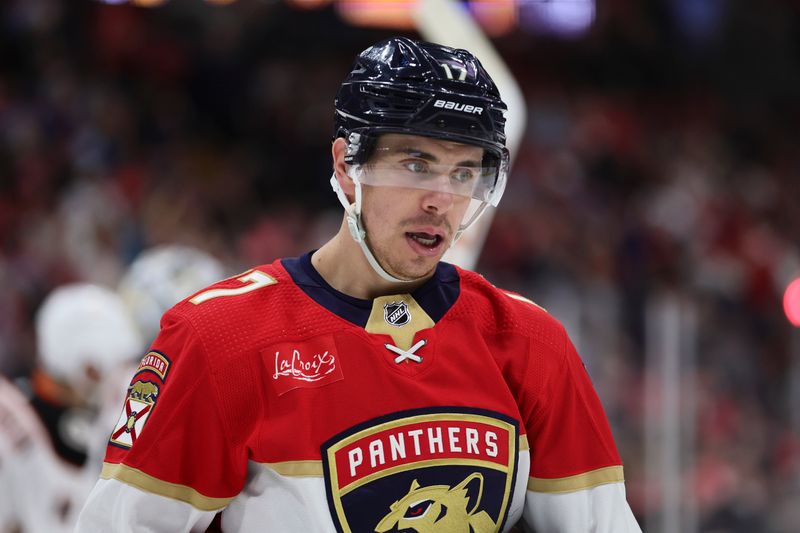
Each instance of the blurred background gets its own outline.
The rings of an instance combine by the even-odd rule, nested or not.
[[[476,0],[463,4],[480,23],[520,84],[527,108],[527,122],[504,199],[497,210],[475,269],[495,284],[531,297],[563,322],[577,345],[607,411],[625,467],[629,503],[646,532],[800,532],[800,339],[798,333],[800,297],[785,291],[800,269],[800,2],[783,0]],[[334,96],[355,55],[379,39],[398,34],[419,37],[406,15],[412,0],[381,2],[342,0],[168,0],[108,1],[6,0],[0,3],[0,372],[22,384],[38,366],[34,316],[45,296],[58,285],[80,281],[116,288],[135,256],[157,244],[178,243],[196,247],[219,259],[228,273],[316,248],[338,229],[342,211],[328,184]]]

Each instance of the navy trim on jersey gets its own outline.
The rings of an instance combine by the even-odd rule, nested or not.
[[[372,308],[372,301],[353,297],[338,291],[328,284],[312,265],[311,257],[315,250],[298,257],[281,259],[281,263],[297,285],[311,298],[333,313],[361,327],[366,327]],[[433,321],[438,322],[456,301],[460,292],[460,281],[457,269],[451,264],[439,261],[434,276],[411,294]]]

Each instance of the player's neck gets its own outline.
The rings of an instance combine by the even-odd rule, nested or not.
[[[395,283],[389,282],[380,277],[371,267],[359,246],[351,237],[347,227],[344,223],[335,237],[326,243],[314,253],[311,259],[314,267],[327,283],[337,290],[350,296],[363,299],[373,299],[379,296],[391,294],[407,293],[412,291],[424,283],[427,278],[411,283]]]

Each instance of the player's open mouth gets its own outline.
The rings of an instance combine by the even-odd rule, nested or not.
[[[436,248],[443,238],[439,235],[434,235],[426,233],[405,233],[409,238],[415,241],[428,248]]]
[[[423,232],[407,232],[405,235],[412,249],[418,254],[424,256],[434,256],[440,252],[443,245],[444,239],[442,235]]]

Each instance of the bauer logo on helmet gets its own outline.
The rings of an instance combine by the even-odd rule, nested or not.
[[[476,114],[480,115],[484,108],[476,106],[451,101],[443,100],[436,100],[434,103],[434,107],[447,109],[450,110],[460,111],[466,113]]]

